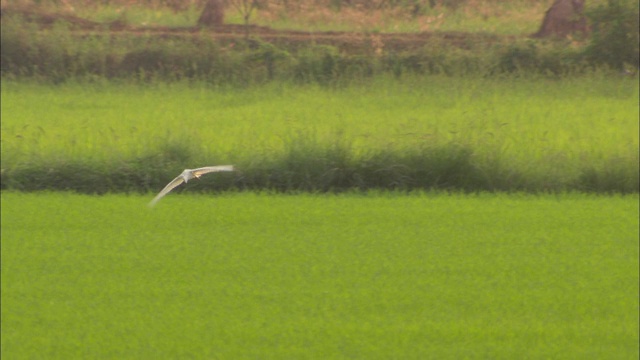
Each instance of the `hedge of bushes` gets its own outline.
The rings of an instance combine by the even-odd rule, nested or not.
[[[509,73],[530,73],[557,76],[587,71],[594,68],[608,67],[620,71],[627,69],[637,70],[639,60],[638,49],[638,5],[621,1],[612,1],[593,9],[589,14],[594,25],[591,40],[586,47],[568,47],[566,41],[543,41],[528,39],[474,43],[474,36],[463,46],[455,46],[441,37],[435,36],[423,45],[414,47],[389,47],[384,50],[374,48],[366,40],[347,49],[331,44],[316,44],[305,42],[265,41],[257,37],[243,37],[221,40],[197,33],[171,33],[162,35],[147,33],[111,33],[107,31],[78,31],[62,20],[45,30],[19,16],[3,15],[0,51],[0,70],[3,78],[33,78],[55,83],[73,79],[119,79],[149,81],[154,79],[164,81],[191,79],[219,84],[235,84],[242,85],[276,80],[328,84],[391,73],[397,76],[431,73],[447,74],[453,76],[474,73],[493,75]]]

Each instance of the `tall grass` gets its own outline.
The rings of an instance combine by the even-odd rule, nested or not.
[[[552,191],[575,189],[594,191],[638,191],[638,83],[623,77],[612,78],[604,75],[553,81],[545,79],[501,79],[424,77],[411,80],[377,79],[364,84],[332,89],[276,83],[248,89],[212,88],[206,85],[156,83],[152,85],[72,84],[55,87],[5,82],[2,93],[2,187],[19,189],[66,188],[95,192],[156,189],[186,167],[234,162],[241,170],[235,177],[212,187],[265,188],[315,190],[380,187]]]

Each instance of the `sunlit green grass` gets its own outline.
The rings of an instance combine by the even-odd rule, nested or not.
[[[638,195],[624,197],[495,195],[462,196],[431,193],[407,195],[389,193],[331,196],[306,195],[282,196],[249,193],[212,196],[197,194],[170,194],[151,210],[146,207],[150,196],[85,196],[60,193],[27,194],[2,192],[2,358],[122,358],[294,358],[298,359],[481,358],[503,359],[594,358],[634,359],[638,357]]]
[[[278,84],[242,89],[225,88],[212,89],[203,85],[159,84],[154,86],[77,84],[57,86],[44,86],[7,82],[2,85],[2,120],[3,161],[13,162],[28,150],[43,154],[55,153],[61,156],[109,157],[119,153],[134,154],[165,141],[188,139],[206,153],[233,153],[268,148],[276,150],[284,146],[284,138],[302,132],[322,142],[333,142],[338,134],[357,148],[386,147],[411,147],[417,144],[456,140],[489,147],[498,146],[524,157],[557,151],[571,156],[604,154],[621,155],[638,146],[638,82],[622,78],[586,78],[557,81],[543,80],[492,80],[434,77],[427,77],[414,81],[400,82],[386,79],[339,89]]]
[[[186,152],[190,164],[176,164],[180,168],[233,162],[249,170],[291,151],[310,161],[313,154],[304,152],[314,148],[329,149],[337,147],[345,151],[352,161],[365,161],[371,151],[409,152],[426,147],[459,145],[473,150],[473,161],[485,174],[500,168],[550,184],[569,182],[586,168],[619,167],[632,176],[638,169],[638,82],[625,78],[596,75],[555,81],[544,79],[494,79],[430,77],[400,81],[379,79],[335,89],[315,86],[299,86],[280,83],[243,89],[233,88],[214,88],[196,84],[159,84],[146,86],[105,84],[72,84],[55,87],[5,82],[2,93],[2,169],[7,172],[38,163],[58,164],[71,162],[111,164],[167,152]]]

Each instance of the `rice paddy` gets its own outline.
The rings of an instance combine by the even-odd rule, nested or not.
[[[197,194],[168,196],[152,211],[145,206],[151,196],[93,196],[64,193],[18,193],[2,192],[2,356],[9,358],[218,358],[223,359],[274,358],[318,359],[458,358],[604,358],[629,359],[638,358],[638,196],[488,194],[469,196],[423,193],[400,194],[391,192],[333,195],[276,195],[265,193],[228,193],[217,196]]]
[[[563,78],[521,76],[488,78],[431,76],[395,78],[379,77],[338,86],[296,85],[281,81],[247,88],[199,83],[72,81],[56,86],[3,79],[1,98],[2,213],[1,267],[2,305],[1,348],[2,358],[235,359],[461,359],[638,358],[639,205],[638,192],[638,81],[597,70],[589,75]],[[184,168],[234,163],[237,173],[209,175],[172,191],[152,210],[145,205]]]
[[[51,184],[43,167],[62,168],[70,164],[74,172],[92,175],[80,185],[69,185],[67,189],[88,188],[101,178],[114,177],[113,183],[136,170],[147,182],[132,189],[148,191],[171,179],[185,167],[233,163],[241,168],[252,187],[266,188],[270,186],[265,177],[282,178],[304,164],[313,164],[320,175],[339,167],[350,178],[397,169],[419,170],[414,164],[427,157],[424,152],[441,149],[447,157],[459,150],[468,153],[466,173],[476,173],[478,189],[527,190],[531,191],[598,190],[597,185],[583,185],[584,178],[610,179],[611,186],[599,189],[626,192],[638,190],[638,83],[629,78],[596,76],[557,81],[542,79],[496,79],[429,77],[401,82],[390,79],[336,89],[322,87],[274,84],[241,90],[182,84],[144,86],[74,84],[55,87],[12,83],[2,84],[2,151],[3,187],[22,189]],[[415,174],[394,173],[394,181],[406,175],[409,185],[417,182]],[[167,172],[153,173],[144,166],[151,163]],[[104,184],[106,191],[128,190],[121,187]],[[149,184],[150,179],[163,178],[156,183]]]

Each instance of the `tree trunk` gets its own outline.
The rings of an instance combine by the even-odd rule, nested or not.
[[[198,20],[197,25],[199,26],[210,27],[223,25],[224,21],[224,5],[222,0],[208,0]]]
[[[553,4],[547,11],[539,31],[530,36],[536,38],[551,37],[549,36],[563,37],[576,32],[587,33],[587,27],[586,18],[583,13],[584,5],[585,0],[555,0]]]

